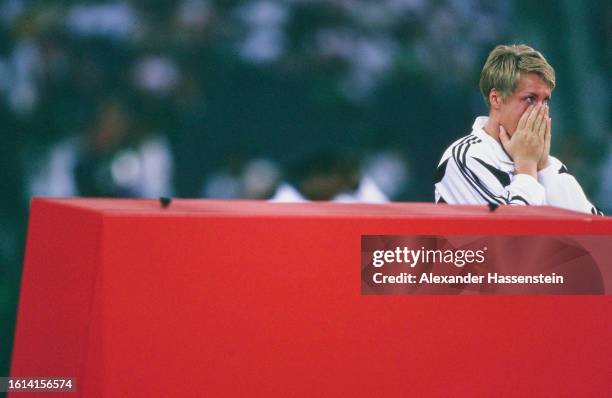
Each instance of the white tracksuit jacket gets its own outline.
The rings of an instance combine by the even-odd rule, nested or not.
[[[550,166],[538,172],[538,180],[527,174],[515,174],[514,163],[496,140],[485,132],[483,128],[487,121],[488,117],[477,117],[471,134],[456,141],[445,151],[439,164],[435,179],[435,199],[437,203],[460,204],[499,204],[522,205],[548,205],[576,211],[594,214],[604,214],[589,202],[580,186],[574,177],[568,173],[567,168],[557,159],[550,156]]]

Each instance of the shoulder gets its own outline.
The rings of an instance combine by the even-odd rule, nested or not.
[[[503,188],[511,183],[511,176],[508,171],[508,165],[504,165],[499,155],[499,150],[493,146],[487,137],[481,137],[477,134],[473,133],[454,142],[446,151],[437,168],[435,181],[440,181],[448,174],[456,176],[463,180],[467,179],[471,181],[485,181],[491,186],[497,186],[497,181]]]
[[[453,142],[445,151],[440,162],[441,163],[447,160],[451,159],[455,162],[466,162],[468,158],[480,159],[488,163],[497,163],[494,161],[495,157],[493,152],[487,144],[481,138],[474,134],[469,134]]]
[[[549,156],[549,160],[551,165],[553,169],[557,171],[558,174],[562,174],[569,173],[568,169],[564,163],[557,158],[552,156]]]

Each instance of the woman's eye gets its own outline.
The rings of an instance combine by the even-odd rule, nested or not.
[[[528,97],[527,96],[526,101],[530,104],[534,103],[535,99],[534,97]]]

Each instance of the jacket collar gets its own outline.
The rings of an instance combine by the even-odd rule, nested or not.
[[[489,146],[492,152],[500,162],[510,165],[514,165],[514,163],[505,151],[500,143],[499,143],[484,130],[484,126],[485,126],[489,118],[485,116],[481,116],[476,118],[472,127],[472,134],[476,136],[482,140],[485,144]]]

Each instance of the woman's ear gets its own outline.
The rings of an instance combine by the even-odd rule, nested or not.
[[[502,96],[500,92],[494,88],[490,90],[489,95],[489,101],[491,109],[493,109],[498,110],[500,107],[503,100]]]

